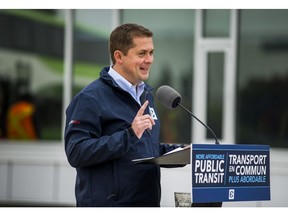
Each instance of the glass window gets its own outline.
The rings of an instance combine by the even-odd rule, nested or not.
[[[207,89],[208,87],[207,94],[207,122],[210,128],[213,128],[214,133],[217,134],[217,138],[222,139],[222,129],[223,107],[223,89],[224,81],[223,83],[224,77],[224,58],[225,56],[223,52],[209,52],[208,55],[208,82]],[[211,133],[207,129],[207,138],[214,139]]]
[[[268,144],[273,147],[288,147],[288,102],[287,98],[288,92],[288,34],[288,27],[287,23],[288,15],[288,10],[240,10],[239,54],[238,75],[238,92],[237,111],[238,115],[237,122],[237,143],[261,143]]]
[[[85,86],[94,80],[98,78],[101,70],[104,66],[108,66],[110,63],[110,56],[108,50],[108,45],[110,33],[113,28],[112,24],[113,22],[113,10],[91,10],[79,9],[75,11],[74,41],[74,61],[73,65],[74,70],[73,89],[73,96],[77,93]]]
[[[220,9],[214,10],[216,9],[206,9],[208,10],[203,10],[203,37],[229,37],[230,17],[230,10]]]
[[[154,94],[160,85],[169,85],[178,91],[182,97],[182,104],[191,111],[192,91],[193,57],[194,29],[194,24],[195,20],[194,16],[195,12],[194,10],[164,10],[158,9],[148,10],[123,10],[122,17],[122,23],[131,22],[143,25],[153,31],[154,35],[153,39],[155,50],[155,57],[148,83],[155,88]],[[161,141],[169,143],[177,142],[191,143],[191,118],[185,111],[178,107],[174,110],[167,109],[160,104],[157,104],[157,106],[161,121]],[[155,98],[156,103],[159,102]]]
[[[10,140],[60,140],[62,129],[62,93],[63,71],[63,41],[64,27],[63,14],[62,10],[0,10],[0,138]]]

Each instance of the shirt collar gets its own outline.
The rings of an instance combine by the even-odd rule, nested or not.
[[[114,70],[112,66],[110,66],[108,73],[122,89],[126,91],[131,94],[131,95],[141,106],[140,97],[144,91],[145,84],[142,80],[137,86],[133,85],[117,72]]]

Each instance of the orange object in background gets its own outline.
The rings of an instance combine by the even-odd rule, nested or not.
[[[37,139],[37,137],[35,127],[33,121],[33,116],[35,109],[34,105],[28,102],[23,101],[19,101],[10,107],[8,111],[7,124],[7,138],[10,139],[29,140],[33,139]]]

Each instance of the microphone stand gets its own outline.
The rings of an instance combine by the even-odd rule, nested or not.
[[[179,103],[177,104],[182,108],[198,121],[206,128],[209,130],[214,137],[215,139],[215,144],[219,144],[219,142],[215,134],[212,129],[205,124],[199,119],[194,115],[185,107]],[[222,202],[217,202],[213,203],[193,203],[192,202],[191,207],[222,207]]]
[[[201,123],[203,126],[209,130],[215,139],[215,144],[220,144],[215,134],[212,129],[205,124],[199,119],[189,111],[189,110],[179,103],[178,104],[178,105],[191,115],[191,116]]]

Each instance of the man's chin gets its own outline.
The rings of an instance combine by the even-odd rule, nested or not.
[[[149,76],[149,75],[145,76],[140,77],[142,78],[142,81],[144,81],[148,80]]]

